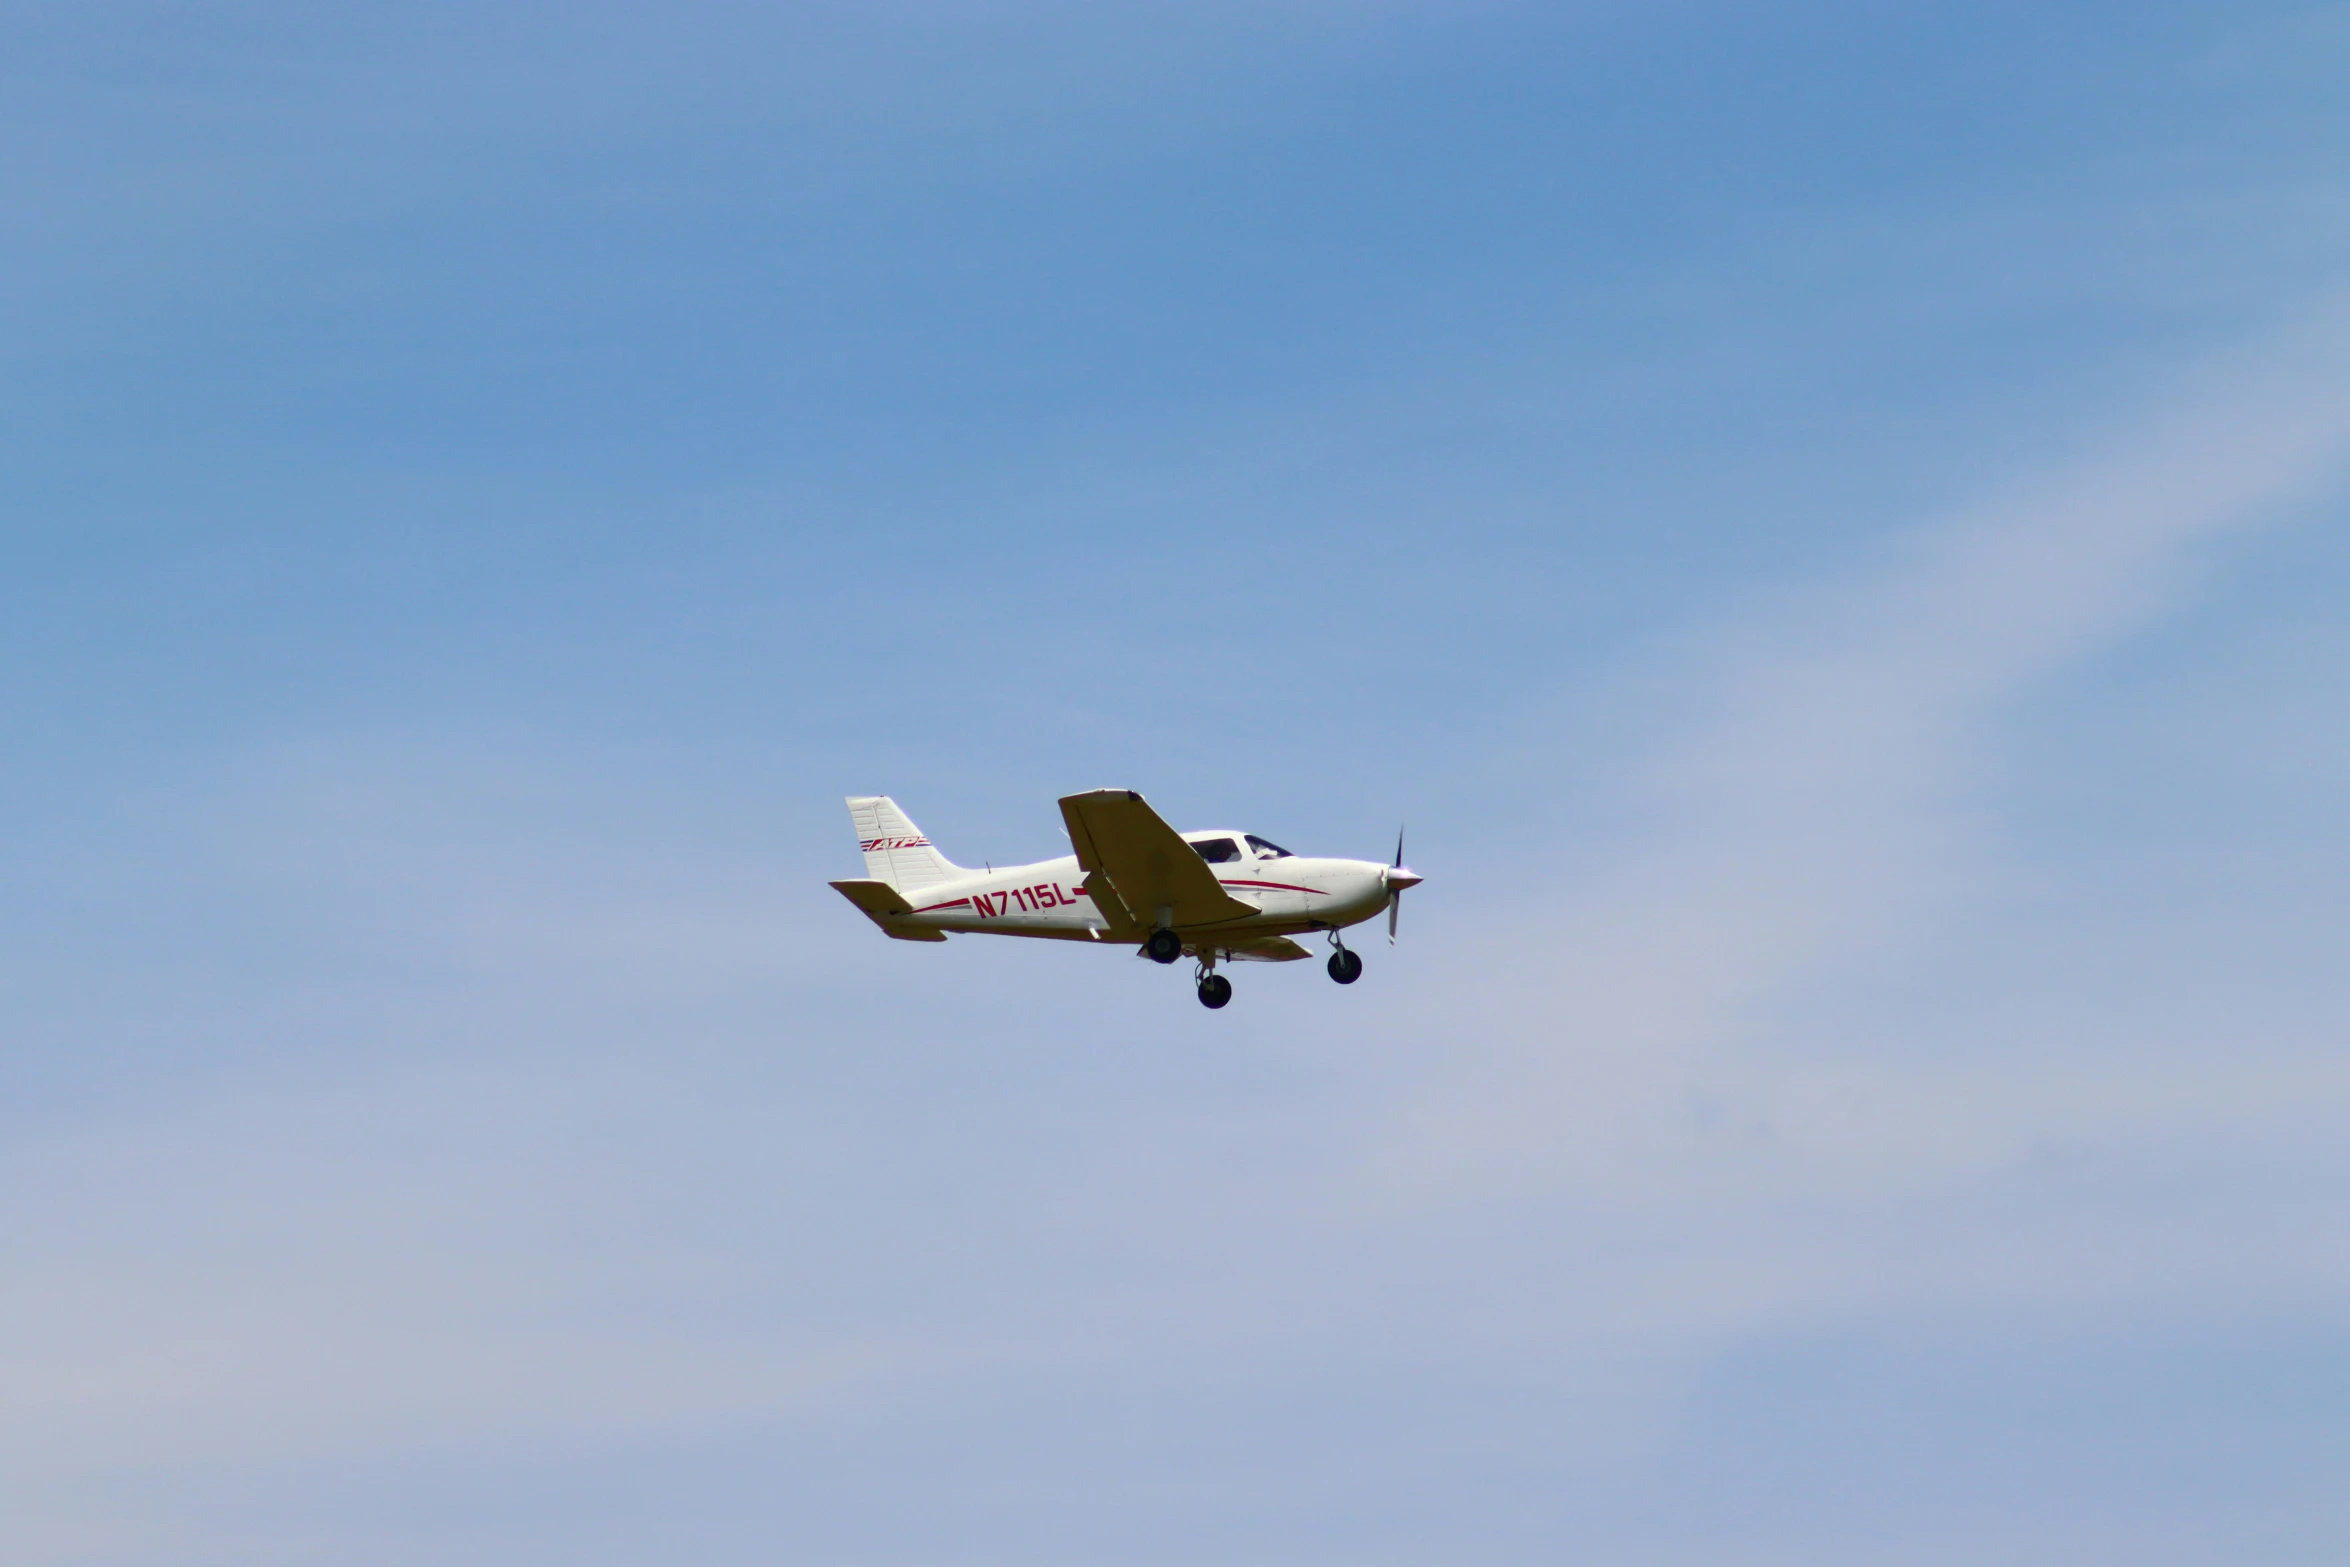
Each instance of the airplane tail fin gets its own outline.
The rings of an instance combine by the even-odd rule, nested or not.
[[[847,797],[868,875],[902,891],[918,889],[956,878],[964,871],[943,856],[889,797]]]

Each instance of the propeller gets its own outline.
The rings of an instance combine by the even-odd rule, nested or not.
[[[1423,880],[1405,867],[1403,859],[1404,831],[1400,824],[1394,864],[1382,874],[1388,889],[1388,932],[1391,946],[1396,940],[1402,892],[1418,884]]]

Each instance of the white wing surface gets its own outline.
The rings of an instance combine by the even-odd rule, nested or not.
[[[1311,952],[1286,937],[1270,936],[1254,938],[1236,937],[1232,946],[1226,949],[1226,957],[1238,961],[1287,962],[1310,958]]]
[[[1227,894],[1204,860],[1135,791],[1103,790],[1068,796],[1058,801],[1081,869],[1087,872],[1089,889],[1095,873],[1106,876],[1124,909],[1143,933],[1163,923],[1179,930],[1227,922],[1256,914],[1258,909]]]

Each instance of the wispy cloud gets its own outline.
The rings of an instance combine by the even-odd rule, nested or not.
[[[685,1106],[736,1071],[690,1051],[589,1052],[550,1077],[543,1053],[512,1054],[513,1008],[462,999],[403,1025],[446,1031],[410,1065],[309,1073],[312,1086],[238,1090],[20,1145],[11,1160],[13,1256],[0,1308],[12,1460],[48,1474],[464,1442],[504,1429],[578,1438],[804,1416],[836,1399],[1002,1367],[1119,1363],[1138,1341],[1192,1353],[1384,1354],[1462,1330],[1463,1300],[1413,1276],[1484,1279],[1471,1334],[1497,1353],[1542,1346],[1543,1378],[1582,1389],[1595,1442],[1635,1440],[1662,1369],[1767,1323],[1964,1291],[2052,1304],[2194,1284],[2173,1216],[2133,1201],[2134,1176],[2041,1202],[2050,1158],[2085,1147],[2160,1170],[2216,1141],[2312,1140],[2350,1074],[2308,1049],[2220,1061],[2177,1050],[2117,1081],[2096,1048],[2060,1036],[2028,1058],[1970,1050],[1937,1018],[1838,1009],[1837,992],[1881,969],[1931,968],[1917,943],[1981,901],[1998,836],[1975,804],[2006,713],[2045,682],[2176,600],[2202,544],[2323,487],[2350,448],[2350,373],[2332,314],[2230,364],[2081,463],[1914,534],[1652,670],[1656,711],[1619,780],[1650,807],[1610,867],[1465,946],[1424,929],[1417,988],[1375,1064],[1342,1038],[1285,1047],[1318,1087],[1265,1088],[1235,1104],[1116,1097],[1062,1124],[1049,1107],[966,1085],[922,1111],[892,1072],[942,1073],[973,1049],[1003,1065],[1005,1032],[943,1002],[932,1021],[954,1043],[864,1078],[827,1062],[872,1054],[843,1010],[825,1005],[760,1050],[790,1063],[764,1129]],[[277,756],[251,779],[272,831],[260,878],[359,876],[375,938],[561,990],[526,1020],[540,1038],[608,1036],[593,1019],[673,961],[726,987],[758,983],[738,933],[707,942],[659,861],[567,866],[560,847],[611,833],[416,820],[400,778],[418,759],[378,738]],[[2325,1293],[2346,1282],[2307,1250],[2302,1209],[2253,1224],[2223,1199],[2192,1222],[2227,1229],[2268,1275]],[[666,1136],[703,1144],[648,1195],[594,1174],[610,1134],[637,1171]],[[1308,1348],[1295,1335],[1344,1300],[1345,1329]],[[491,778],[485,799],[527,806],[536,786]],[[809,1279],[864,1280],[888,1296],[837,1296]],[[466,846],[478,839],[523,857],[502,871]],[[1540,791],[1510,790],[1542,833]]]
[[[2075,465],[2016,484],[1696,643],[1648,683],[1620,779],[1644,822],[1592,877],[1540,876],[1514,918],[1478,933],[1486,958],[1457,950],[1398,1036],[1390,1066],[1410,1100],[1370,1157],[1393,1201],[1546,1203],[1602,1229],[1636,1228],[1638,1260],[1580,1305],[1632,1325],[1671,1301],[1730,1326],[1755,1314],[1970,1293],[2046,1299],[2213,1282],[2181,1234],[2260,1236],[2268,1275],[2336,1292],[2350,1279],[2314,1255],[2300,1220],[2270,1223],[2229,1204],[2157,1220],[2112,1191],[2037,1204],[2022,1196],[2064,1150],[2094,1149],[2146,1171],[2265,1141],[2322,1158],[2322,1126],[2350,1089],[2318,1026],[2263,1046],[2232,1038],[2142,1038],[2124,1065],[2112,1030],[2142,1026],[2120,993],[1984,997],[1978,924],[2003,918],[2003,840],[1984,798],[2002,770],[2007,723],[2058,679],[2191,592],[2203,549],[2329,489],[2350,457],[2350,321],[2331,305],[2229,358],[2102,439]],[[2138,909],[2107,905],[2112,940],[2167,949]],[[1904,981],[1943,1006],[1889,1011],[1864,1000]],[[1692,1290],[1682,1270],[1728,1266],[1743,1282]],[[1528,806],[1516,830],[1536,838],[1575,830]],[[2031,1039],[2029,1052],[1964,1036],[1969,1023]]]

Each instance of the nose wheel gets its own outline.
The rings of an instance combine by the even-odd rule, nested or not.
[[[1333,951],[1325,967],[1331,979],[1340,985],[1351,985],[1361,976],[1363,965],[1360,956],[1351,950],[1340,946]]]
[[[1198,996],[1202,1005],[1212,1010],[1224,1007],[1232,998],[1232,986],[1230,981],[1222,975],[1211,973],[1202,977],[1198,984]]]

